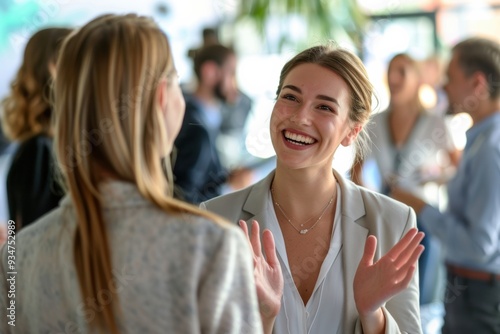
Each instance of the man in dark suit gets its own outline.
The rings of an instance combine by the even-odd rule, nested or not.
[[[175,182],[177,189],[176,196],[191,203],[196,204],[221,194],[223,184],[249,178],[248,171],[228,171],[222,165],[216,147],[216,138],[220,131],[223,118],[222,109],[225,103],[230,103],[238,99],[238,91],[236,83],[236,57],[233,50],[219,44],[205,46],[194,53],[194,71],[198,80],[196,88],[192,94],[185,93],[186,110],[181,130],[175,142],[176,150],[173,157]]]

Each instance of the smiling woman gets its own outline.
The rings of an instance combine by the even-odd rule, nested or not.
[[[266,332],[283,333],[421,333],[418,302],[418,287],[413,274],[422,248],[419,243],[424,235],[415,229],[415,216],[412,209],[383,196],[364,189],[345,179],[331,167],[333,156],[339,147],[354,144],[358,147],[358,155],[362,157],[363,145],[360,136],[370,116],[373,89],[360,59],[348,51],[327,46],[318,46],[303,51],[289,61],[282,70],[270,124],[271,140],[277,156],[276,169],[260,182],[246,189],[202,203],[202,207],[222,215],[241,226],[252,244],[255,268],[255,276],[261,314]],[[252,221],[252,229],[249,234],[246,222]],[[266,228],[261,237],[259,223]]]
[[[340,144],[347,146],[352,142],[363,126],[358,123],[351,127],[349,116],[349,88],[343,79],[333,71],[325,71],[321,65],[307,63],[296,66],[285,79],[283,87],[280,92],[271,117],[271,140],[279,158],[278,162],[284,164],[291,163],[290,168],[304,166],[316,166],[330,170],[334,152]],[[292,160],[299,164],[294,166]],[[301,155],[294,151],[301,151]]]

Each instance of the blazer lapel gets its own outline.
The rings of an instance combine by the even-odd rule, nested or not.
[[[353,315],[357,314],[353,291],[353,282],[356,271],[363,254],[364,246],[365,241],[368,235],[369,230],[359,224],[359,219],[365,216],[365,208],[363,199],[359,190],[352,182],[347,181],[334,170],[334,173],[339,183],[341,190],[342,202],[341,215],[343,251],[342,251],[344,270],[345,300],[343,321],[346,332],[353,332],[355,323]]]
[[[246,218],[247,223],[251,223],[253,219],[254,220],[258,221],[262,231],[267,227],[267,214],[269,214],[266,210],[267,203],[267,199],[269,192],[270,187],[274,177],[274,170],[268,174],[265,178],[255,184],[250,191],[246,200],[243,204],[243,210],[246,214],[247,220]]]
[[[262,180],[254,185],[251,190],[243,206],[243,211],[247,213],[249,217],[246,223],[250,223],[253,220],[257,220],[262,227],[266,227],[265,216],[266,200],[268,192],[270,188],[271,183],[274,177],[274,171],[273,171]]]
[[[250,217],[246,220],[248,225],[253,220],[258,221],[261,228],[261,232],[266,228],[270,230],[273,234],[276,246],[278,258],[280,258],[283,266],[284,266],[288,269],[282,271],[285,279],[290,271],[283,235],[278,224],[273,224],[268,220],[274,219],[268,215],[272,213],[266,208],[268,201],[269,191],[274,175],[274,170],[264,179],[255,185],[250,192],[243,206],[243,210],[246,214],[245,216]],[[292,282],[291,273],[289,277],[290,282]]]

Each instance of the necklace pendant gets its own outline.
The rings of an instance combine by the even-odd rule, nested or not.
[[[307,229],[302,229],[302,231],[301,229],[299,233],[303,235],[307,233],[308,233],[309,230]]]

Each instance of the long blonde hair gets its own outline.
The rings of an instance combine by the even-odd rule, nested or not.
[[[78,223],[75,238],[74,257],[83,299],[96,298],[101,291],[112,291],[113,282],[110,251],[105,223],[102,215],[98,184],[103,179],[101,170],[115,178],[135,184],[142,196],[169,214],[190,213],[222,222],[220,218],[172,198],[171,173],[168,158],[171,148],[168,144],[164,117],[156,98],[158,84],[163,78],[167,78],[168,85],[172,85],[171,76],[174,70],[168,38],[151,19],[130,14],[122,16],[106,15],[96,18],[68,37],[63,46],[58,64],[58,75],[54,90],[56,122],[55,131],[55,148],[58,162],[75,209]],[[118,332],[118,317],[119,311],[117,299],[113,298],[112,302],[102,305],[103,309],[89,325],[113,333]]]
[[[58,51],[63,40],[72,30],[67,28],[46,28],[35,33],[29,40],[25,48],[22,63],[15,77],[10,86],[10,94],[1,101],[2,117],[2,125],[5,135],[12,140],[24,140],[41,133],[51,136],[51,125],[52,109],[50,103],[50,93],[51,76],[48,65],[56,63]]]

